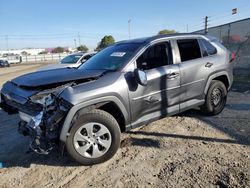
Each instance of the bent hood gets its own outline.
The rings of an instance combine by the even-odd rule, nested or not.
[[[87,79],[95,79],[101,76],[104,72],[104,70],[84,70],[76,69],[65,68],[61,69],[58,69],[43,71],[36,72],[23,75],[16,78],[10,81],[19,86],[28,87],[39,87],[43,86],[50,85],[65,83],[75,81],[79,81]]]

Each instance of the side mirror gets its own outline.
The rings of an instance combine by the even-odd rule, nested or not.
[[[81,64],[85,63],[87,60],[86,59],[82,59],[81,62]]]
[[[145,71],[139,69],[135,69],[134,73],[135,75],[135,77],[137,81],[140,85],[145,86],[147,85],[147,76],[145,72]]]

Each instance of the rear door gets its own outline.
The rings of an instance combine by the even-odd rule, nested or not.
[[[179,108],[184,109],[191,106],[189,105],[194,105],[204,98],[204,94],[203,94],[205,86],[206,80],[209,74],[209,69],[211,66],[207,64],[208,62],[203,57],[203,56],[199,43],[198,39],[182,39],[176,41],[179,50],[180,60],[181,61],[179,65],[180,67],[180,79],[181,77],[180,84],[181,88],[180,103],[181,103]]]
[[[224,63],[220,63],[225,61],[224,60],[224,59],[217,56],[218,53],[216,48],[207,40],[202,38],[203,39],[199,39],[199,42],[205,63],[206,70],[209,75],[207,76],[209,76],[214,73],[224,68]]]

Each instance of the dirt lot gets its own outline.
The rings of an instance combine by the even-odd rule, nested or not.
[[[7,81],[20,75],[35,71],[37,70],[41,67],[48,65],[49,63],[42,62],[40,63],[33,63],[15,64],[11,64],[11,67],[1,68],[0,69],[0,88],[2,87],[2,83],[3,84]]]
[[[88,167],[80,166],[72,161],[66,154],[63,156],[55,151],[48,156],[42,156],[32,153],[26,153],[28,140],[17,133],[17,128],[18,116],[10,116],[0,110],[0,162],[3,162],[4,168],[0,169],[0,187],[118,187],[250,187],[250,92],[241,88],[241,93],[236,90],[230,92],[227,105],[224,111],[220,115],[213,117],[205,117],[200,114],[199,111],[193,110],[180,115],[163,119],[150,124],[150,125],[132,131],[123,135],[121,147],[115,157],[103,164]],[[7,74],[7,69],[0,69],[0,85],[5,81],[21,74],[35,70],[41,65],[24,65],[10,68]]]

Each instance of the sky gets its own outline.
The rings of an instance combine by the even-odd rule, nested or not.
[[[91,1],[77,0],[0,0],[0,50],[28,48],[43,48],[60,46],[69,47],[74,47],[75,45],[83,44],[87,45],[90,49],[94,49],[103,36],[108,35],[112,35],[116,41],[125,40],[129,38],[128,20],[131,19],[130,28],[131,38],[137,38],[155,35],[162,29],[173,29],[179,32],[190,32],[204,28],[204,17],[209,15],[209,25],[210,27],[241,19],[250,17],[250,0],[190,0],[186,1],[182,0],[128,0],[124,1],[114,0],[91,0]],[[238,7],[238,15],[231,15],[231,10]]]

